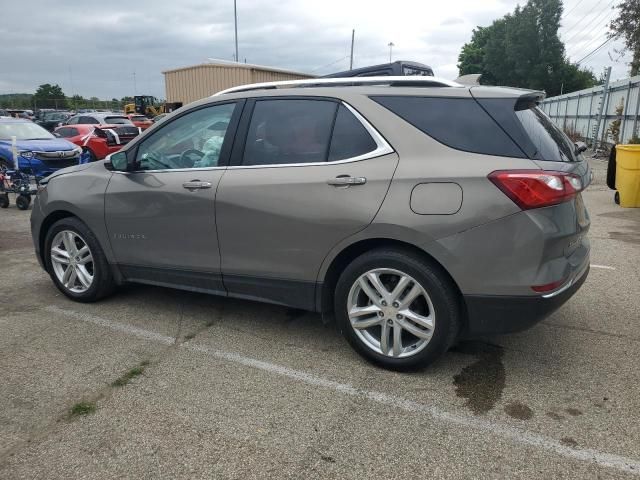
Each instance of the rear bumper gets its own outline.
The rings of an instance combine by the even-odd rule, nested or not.
[[[555,292],[541,296],[484,296],[468,295],[464,297],[466,304],[468,316],[468,322],[465,330],[462,335],[464,338],[486,335],[511,333],[526,330],[547,317],[565,303],[581,286],[587,278],[589,270],[589,264],[570,282],[561,287]]]

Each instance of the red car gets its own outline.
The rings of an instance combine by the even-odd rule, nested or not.
[[[75,124],[73,125],[67,125],[56,128],[53,132],[55,136],[63,138],[83,148],[90,156],[90,161],[94,161],[103,159],[108,155],[118,151],[125,145],[142,132],[140,127],[125,124],[107,125],[83,124]]]
[[[129,114],[128,117],[134,125],[142,129],[142,130],[146,130],[148,128],[153,125],[153,121],[146,117],[146,116],[138,114]]]

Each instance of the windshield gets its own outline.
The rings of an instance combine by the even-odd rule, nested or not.
[[[126,117],[114,116],[109,116],[104,118],[104,124],[116,125],[129,125],[133,123]]]
[[[56,138],[54,136],[43,128],[33,123],[24,122],[26,123],[0,123],[0,140],[11,140],[11,136],[15,136],[17,140],[25,140],[48,139]]]
[[[68,116],[67,114],[61,113],[48,113],[50,114],[45,114],[44,119],[46,121],[60,121],[65,120]]]
[[[575,151],[576,147],[571,141],[551,120],[544,112],[537,107],[516,110],[516,115],[527,133],[536,150],[534,157],[542,160],[553,161],[561,161],[565,162],[578,161]]]

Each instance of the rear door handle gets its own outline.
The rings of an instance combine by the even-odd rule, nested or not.
[[[207,189],[212,187],[212,183],[210,182],[196,180],[192,180],[192,181],[185,182],[182,184],[183,188],[193,191],[199,189]]]
[[[344,175],[346,176],[339,176],[335,178],[327,180],[327,184],[334,186],[342,186],[361,185],[366,184],[366,177],[354,177]]]

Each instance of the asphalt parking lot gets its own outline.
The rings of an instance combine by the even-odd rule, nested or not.
[[[0,479],[108,478],[591,478],[640,478],[640,209],[622,209],[612,202],[613,193],[604,186],[604,161],[593,160],[597,181],[583,194],[591,215],[592,270],[584,286],[562,309],[531,330],[518,334],[461,343],[426,371],[404,374],[382,370],[363,362],[330,325],[324,325],[318,315],[273,306],[145,286],[128,286],[102,303],[84,305],[71,302],[59,293],[36,262],[29,234],[29,214],[14,207],[0,213]]]

